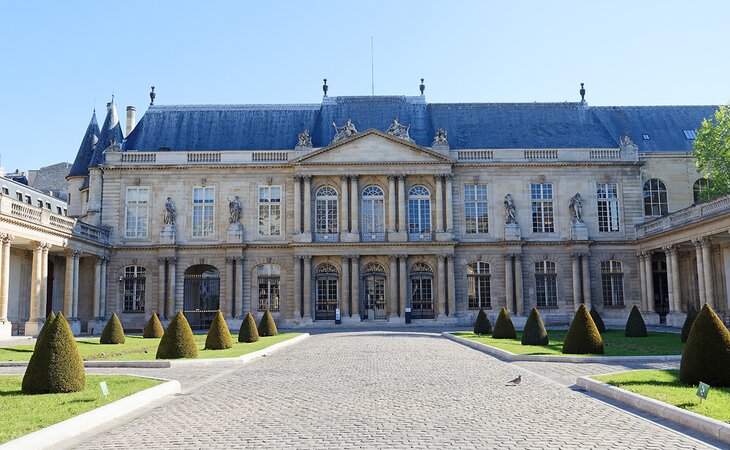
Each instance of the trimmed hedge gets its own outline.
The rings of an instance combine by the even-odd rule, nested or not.
[[[690,304],[688,309],[687,316],[682,328],[681,335],[681,342],[686,343],[690,333],[693,324],[698,314],[694,306]]]
[[[143,338],[161,338],[164,333],[164,329],[156,313],[154,311],[153,314],[147,322],[144,328],[143,333]]]
[[[197,344],[188,322],[182,312],[178,312],[172,320],[165,331],[159,344],[156,355],[156,359],[198,358],[198,352]]]
[[[548,345],[549,341],[548,334],[538,310],[534,306],[528,318],[524,328],[521,341],[522,345]]]
[[[205,344],[205,349],[219,350],[231,348],[233,346],[231,334],[223,316],[220,310],[218,310],[208,331]]]
[[[239,331],[238,340],[240,342],[251,343],[259,341],[259,335],[256,323],[253,315],[249,312],[246,316],[243,322]]]
[[[516,339],[516,333],[515,329],[508,312],[503,306],[496,320],[492,335],[493,338],[502,339]]]
[[[598,311],[595,307],[596,306],[592,306],[590,312],[591,317],[593,320],[600,333],[602,333],[606,332],[606,328],[601,316],[600,315]]]
[[[265,312],[259,324],[258,329],[258,334],[261,336],[277,336],[278,332],[275,322],[268,308],[266,308]]]
[[[564,339],[562,352],[565,354],[604,354],[605,352],[603,340],[588,310],[583,303],[581,304],[573,319],[567,334]]]
[[[701,381],[715,387],[730,387],[730,333],[718,316],[709,305],[705,304],[697,316],[691,328],[688,339],[684,348],[680,365],[680,380],[684,383],[696,385]]]
[[[46,330],[36,349],[32,355],[25,372],[22,383],[22,391],[27,394],[76,392],[84,389],[86,380],[83,362],[71,329],[63,315],[59,313],[57,317],[46,324]]]
[[[100,344],[124,344],[125,340],[124,331],[121,323],[116,313],[114,312],[111,317],[108,321],[103,330],[100,339]]]
[[[474,334],[481,335],[487,335],[492,333],[492,325],[488,317],[483,308],[480,308],[474,325]]]
[[[625,333],[625,337],[648,337],[648,332],[646,326],[640,311],[635,304],[631,311],[626,324]]]
[[[48,324],[50,324],[54,319],[55,321],[56,316],[53,311],[51,311],[45,320],[43,325],[39,331],[38,336],[37,336],[35,345],[34,350],[38,348],[38,345],[42,338],[46,330]]]

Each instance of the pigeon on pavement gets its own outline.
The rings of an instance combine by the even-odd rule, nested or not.
[[[521,373],[518,377],[510,381],[509,381],[507,385],[519,385],[522,381]]]

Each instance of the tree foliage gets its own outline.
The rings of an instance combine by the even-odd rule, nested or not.
[[[639,310],[636,305],[634,305],[628,317],[625,329],[625,337],[648,337],[648,331],[640,311]]]
[[[114,312],[111,317],[108,321],[104,328],[100,337],[100,344],[125,344],[125,337],[123,328],[121,323],[116,313]]]
[[[145,326],[143,332],[143,338],[161,338],[164,333],[164,329],[156,313],[153,312],[153,314],[148,321]]]
[[[697,316],[693,324],[683,351],[680,367],[680,378],[683,383],[696,385],[701,381],[715,387],[730,387],[730,333],[721,320],[709,305],[705,304]]]
[[[239,331],[238,341],[240,342],[251,343],[259,341],[259,335],[256,323],[254,318],[252,314],[248,312],[243,322]]]
[[[534,306],[526,322],[523,332],[521,341],[522,345],[548,345],[549,341],[548,335],[544,323],[538,311]]]
[[[483,308],[480,308],[474,326],[474,334],[481,335],[487,335],[492,333],[492,325],[486,313]]]
[[[562,352],[565,354],[604,354],[605,350],[602,338],[588,310],[583,303],[581,304],[572,321],[569,329],[564,339]]]
[[[683,325],[681,333],[681,342],[686,343],[693,324],[698,314],[698,313],[694,307],[694,305],[690,304],[687,313],[686,319]]]
[[[509,314],[504,306],[500,312],[497,319],[493,330],[492,337],[498,339],[516,339],[516,331],[512,322]]]
[[[220,310],[218,310],[209,328],[206,339],[205,345],[205,349],[219,350],[231,348],[233,346],[232,339],[230,332],[223,316]]]
[[[182,312],[178,312],[169,324],[158,346],[156,355],[156,359],[167,359],[194,358],[198,358],[198,350],[196,341],[189,324]]]
[[[703,174],[712,180],[706,192],[702,194],[700,201],[707,201],[730,192],[730,106],[720,106],[716,112],[713,119],[704,119],[697,133],[697,137],[694,141],[694,155],[698,172]]]
[[[258,327],[258,334],[263,337],[268,336],[277,336],[278,332],[274,319],[268,308],[266,308],[263,317],[262,317]]]
[[[590,310],[590,314],[600,333],[602,333],[606,332],[606,328],[601,316],[600,315],[598,311],[595,307],[596,306],[592,306]]]

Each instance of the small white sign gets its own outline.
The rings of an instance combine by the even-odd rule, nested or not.
[[[108,396],[109,394],[109,389],[106,382],[103,381],[99,383],[101,390],[104,396]]]

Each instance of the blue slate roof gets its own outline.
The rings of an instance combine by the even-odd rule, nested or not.
[[[195,105],[151,106],[127,138],[124,151],[156,151],[164,147],[173,150],[283,150],[295,148],[298,132],[309,129],[315,147],[328,146],[335,133],[332,122],[341,127],[349,117],[360,132],[372,128],[385,132],[396,116],[401,124],[410,125],[410,135],[417,145],[430,147],[436,128],[446,129],[451,149],[486,148],[616,148],[622,135],[627,131],[642,151],[691,149],[692,142],[686,139],[682,130],[698,128],[703,118],[712,116],[717,106],[627,107],[590,107],[581,103],[479,103],[427,104],[424,97],[388,96],[326,97],[321,104],[260,105]],[[641,140],[642,134],[650,134],[651,141]]]
[[[89,172],[88,168],[100,133],[95,112],[95,110],[85,133],[73,164],[69,173],[68,174],[69,177],[82,176],[87,176]]]

